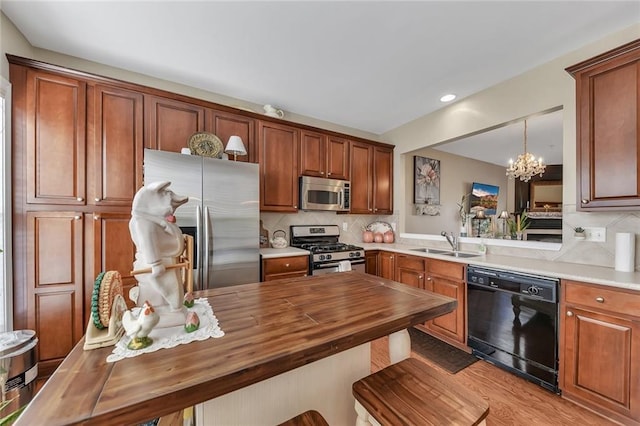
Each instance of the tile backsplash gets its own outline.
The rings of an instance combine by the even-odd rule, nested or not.
[[[575,212],[575,206],[564,205],[563,218],[563,242],[560,251],[552,251],[493,246],[489,247],[489,253],[573,263],[593,265],[614,268],[615,264],[615,236],[617,232],[631,232],[636,234],[635,269],[639,270],[640,263],[640,211],[591,213]],[[399,218],[397,214],[385,216],[355,215],[341,215],[331,212],[300,212],[296,214],[261,213],[261,219],[270,236],[277,230],[284,230],[289,241],[289,225],[337,225],[340,229],[340,242],[357,244],[362,242],[362,231],[369,224],[376,221],[399,224]],[[606,241],[602,243],[575,239],[573,229],[578,226],[585,227],[606,227]],[[424,240],[399,239],[399,234],[396,230],[396,241],[407,244],[424,245],[428,243]],[[461,249],[472,250],[476,247],[463,247]],[[347,230],[342,229],[346,222]]]

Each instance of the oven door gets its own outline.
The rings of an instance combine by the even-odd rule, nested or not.
[[[314,276],[326,274],[331,273],[339,272],[339,262],[328,262],[326,263],[317,263],[312,266],[312,275]],[[357,260],[351,260],[351,266],[352,270],[361,272],[365,273],[365,259],[359,259]]]

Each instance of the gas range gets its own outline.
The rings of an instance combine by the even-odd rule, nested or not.
[[[323,269],[337,267],[339,261],[349,260],[352,265],[360,264],[364,264],[364,248],[357,246],[338,242],[340,233],[338,225],[303,226],[299,225],[290,225],[291,246],[307,250],[311,252],[311,267],[313,271]]]

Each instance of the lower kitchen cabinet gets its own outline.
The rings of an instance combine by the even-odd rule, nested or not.
[[[561,286],[560,331],[560,387],[565,398],[581,404],[624,424],[638,424],[640,420],[640,293],[636,292],[569,281],[563,281]]]
[[[380,251],[378,257],[378,275],[381,277],[393,280],[395,280],[396,258],[397,254],[392,252]]]
[[[372,275],[378,275],[378,262],[379,250],[369,250],[365,252],[365,272]]]
[[[399,254],[397,256],[396,281],[418,288],[423,289],[425,288],[425,258],[422,257]]]
[[[296,256],[272,258],[262,259],[262,281],[268,281],[285,278],[302,277],[309,275],[309,257],[305,255],[303,256]]]
[[[444,261],[429,258],[426,262],[426,276],[425,289],[436,293],[456,299],[458,303],[456,309],[451,312],[433,319],[425,323],[426,330],[431,334],[451,344],[466,350],[468,350],[466,346],[466,287],[464,279],[465,273],[465,265],[460,263]]]

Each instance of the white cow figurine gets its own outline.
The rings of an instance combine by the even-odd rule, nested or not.
[[[140,301],[150,301],[160,316],[159,327],[169,327],[185,323],[186,311],[183,305],[184,291],[180,268],[172,269],[167,267],[176,263],[176,259],[184,250],[184,238],[180,229],[175,223],[174,213],[177,208],[188,201],[188,197],[178,195],[169,189],[170,181],[148,183],[136,193],[132,205],[132,217],[129,224],[131,237],[137,249],[133,266],[138,285],[129,295],[136,304]],[[151,271],[146,273],[136,272],[146,269]]]

